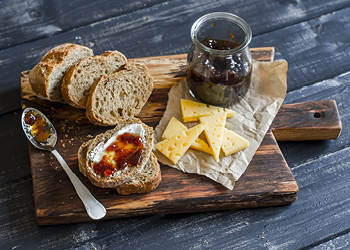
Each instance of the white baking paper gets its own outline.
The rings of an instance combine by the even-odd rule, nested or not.
[[[249,141],[250,145],[245,149],[232,155],[226,157],[221,153],[220,158],[220,162],[216,162],[212,155],[193,149],[189,149],[175,165],[163,155],[153,147],[155,153],[159,161],[166,165],[173,167],[187,173],[195,173],[206,176],[211,179],[220,183],[232,191],[236,182],[245,171],[263,139],[284,100],[287,88],[287,72],[288,64],[284,59],[272,62],[260,62],[254,61],[250,87],[244,98],[230,108],[236,111],[236,116],[226,120],[226,127],[240,135]],[[182,122],[180,103],[180,98],[194,100],[188,90],[186,80],[182,80],[173,86],[169,92],[169,97],[166,109],[162,119],[154,132],[154,144],[160,142],[163,133],[168,123],[173,116]],[[188,128],[198,124],[194,122],[192,123],[184,123]]]

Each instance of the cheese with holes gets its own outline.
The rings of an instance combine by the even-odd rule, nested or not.
[[[162,140],[164,140],[173,136],[180,133],[182,131],[186,130],[187,128],[186,126],[179,121],[174,117],[172,117],[167,126],[162,136]],[[208,144],[203,140],[199,138],[197,138],[192,144],[190,147],[190,148],[198,150],[205,152],[209,154],[212,154],[212,150]]]
[[[207,122],[208,124],[206,128],[204,130],[205,135],[210,146],[213,152],[214,159],[218,162],[219,162],[219,158],[221,147],[225,126],[227,114],[225,113],[220,113],[222,114],[218,114],[207,116],[201,117],[199,118],[202,123]]]
[[[186,130],[182,131],[178,134],[160,142],[155,145],[156,149],[158,150],[170,160],[175,164],[176,164],[183,155],[203,131],[206,126],[206,123],[200,123],[200,124],[196,126]]]
[[[235,111],[229,109],[225,109],[225,108],[208,105],[201,103],[189,100],[183,99],[181,99],[180,104],[181,104],[181,108],[182,116],[184,122],[197,121],[198,121],[199,117],[207,116],[210,115],[223,113],[227,113],[227,117],[231,117],[235,116]]]
[[[250,142],[239,135],[232,131],[225,128],[224,131],[222,143],[221,147],[223,152],[225,156],[227,156],[244,149],[248,147]]]

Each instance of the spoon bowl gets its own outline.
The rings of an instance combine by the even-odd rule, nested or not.
[[[30,108],[26,108],[23,112],[21,122],[22,120],[22,127],[24,131],[25,134],[30,142],[36,147],[42,150],[46,150],[53,151],[57,141],[57,133],[53,125],[50,121],[43,113],[38,110],[34,108],[28,107]],[[26,120],[26,115],[28,118],[28,114],[30,114],[34,117],[42,117],[43,120],[46,126],[47,135],[48,137],[46,141],[37,141],[36,136],[33,131],[33,126],[27,123]]]
[[[23,111],[21,121],[24,132],[30,142],[36,147],[42,150],[47,150],[54,154],[71,181],[79,197],[83,203],[87,212],[90,217],[95,220],[102,219],[106,214],[106,209],[100,202],[95,199],[91,193],[79,179],[72,171],[64,160],[55,148],[57,140],[57,133],[53,125],[47,117],[43,113],[38,110],[34,108],[29,107]]]

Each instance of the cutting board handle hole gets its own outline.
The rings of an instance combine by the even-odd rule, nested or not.
[[[321,118],[322,115],[320,114],[322,113],[316,112],[314,114],[314,118]]]

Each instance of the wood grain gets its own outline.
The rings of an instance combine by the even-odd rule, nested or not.
[[[277,141],[293,141],[316,140],[325,140],[338,138],[342,130],[342,126],[336,102],[333,100],[323,100],[319,101],[315,101],[291,104],[283,104],[271,126],[271,129]]]
[[[88,46],[93,49],[95,54],[101,54],[106,50],[115,49],[120,51],[130,58],[145,56],[187,53],[191,43],[189,32],[192,23],[203,14],[217,10],[222,10],[234,13],[242,17],[251,25],[254,36],[251,47],[262,47],[275,46],[278,50],[277,57],[285,59],[289,62],[288,81],[290,91],[301,87],[304,82],[309,84],[332,77],[347,71],[350,67],[347,62],[349,50],[345,42],[340,42],[335,46],[329,46],[335,43],[333,33],[346,24],[346,19],[340,18],[349,15],[349,8],[333,13],[332,17],[320,18],[315,18],[323,15],[325,10],[313,0],[306,3],[285,4],[271,0],[267,1],[263,6],[256,1],[246,4],[236,0],[230,3],[226,2],[222,5],[208,0],[199,2],[187,1],[170,1],[141,11],[137,11],[80,27],[84,23],[85,15],[98,17],[95,9],[80,10],[81,6],[75,9],[60,3],[58,8],[53,4],[45,5],[32,0],[28,0],[22,5],[18,6],[19,13],[23,13],[25,21],[23,25],[9,23],[0,34],[10,40],[14,37],[24,43],[8,49],[0,50],[0,58],[8,58],[0,61],[0,79],[0,99],[7,105],[0,105],[0,115],[20,109],[20,87],[18,83],[18,76],[21,72],[32,68],[48,49],[56,45],[67,42],[77,43]],[[338,10],[350,4],[346,1],[327,3],[327,7],[333,10]],[[65,32],[59,31],[63,26],[74,28],[70,23],[80,24],[72,30]],[[60,15],[54,17],[54,26],[49,18],[52,11],[59,11]],[[15,21],[8,17],[4,8],[4,15],[0,17],[6,24],[6,20]],[[324,60],[322,53],[314,53],[319,50],[324,50],[326,55],[333,55]],[[116,4],[109,1],[106,5],[100,4],[101,9],[108,7]],[[26,18],[36,12],[42,13],[38,18]],[[349,32],[345,29],[345,34],[341,41],[346,41]],[[88,1],[86,7],[95,7],[95,3]],[[322,32],[314,33],[315,27],[319,27]],[[169,27],[174,27],[177,32],[169,32]],[[101,18],[109,13],[101,10]],[[77,17],[68,14],[85,13]],[[338,65],[329,71],[329,65]],[[173,17],[181,15],[181,19],[164,17]],[[4,48],[8,39],[3,38]],[[116,14],[120,11],[112,7]],[[286,30],[278,30],[288,25]],[[269,32],[276,29],[280,32]],[[66,18],[61,20],[61,14]],[[271,13],[267,17],[264,13]],[[307,61],[304,55],[308,55]],[[314,27],[309,29],[304,27]]]
[[[1,79],[0,88],[0,141],[11,144],[0,143],[1,172],[0,207],[2,212],[0,242],[1,249],[75,249],[286,249],[339,249],[348,247],[350,222],[349,177],[349,136],[350,102],[349,47],[347,42],[350,0],[338,1],[313,0],[301,1],[251,0],[247,1],[231,0],[210,1],[174,0],[150,6],[150,1],[129,0],[113,1],[109,0],[95,1],[57,1],[15,0],[2,2],[0,20],[0,43],[3,48],[0,52]],[[287,59],[289,64],[288,77],[289,90],[284,103],[295,103],[315,100],[336,99],[344,127],[338,140],[278,142],[282,152],[298,183],[299,189],[297,201],[290,205],[255,209],[244,209],[232,211],[145,216],[59,226],[38,226],[35,219],[27,142],[19,124],[19,118],[21,111],[19,73],[30,68],[39,60],[44,50],[64,42],[77,42],[84,45],[96,44],[92,47],[97,54],[111,48],[120,50],[129,57],[140,57],[186,53],[190,43],[189,28],[195,19],[202,15],[214,11],[225,11],[237,14],[247,20],[253,31],[252,46],[276,46],[276,59]]]
[[[97,127],[88,122],[83,111],[63,104],[53,103],[36,98],[31,91],[27,77],[28,72],[24,72],[21,77],[22,95],[23,108],[29,106],[37,108],[46,114],[55,126],[58,133],[57,149],[72,169],[93,194],[107,209],[107,215],[105,219],[153,214],[194,212],[281,205],[288,204],[295,201],[298,187],[287,165],[271,132],[268,132],[246,172],[236,184],[234,190],[229,190],[206,177],[194,174],[187,174],[166,166],[162,166],[162,182],[156,190],[148,194],[124,196],[119,195],[115,190],[103,189],[95,187],[78,172],[77,152],[81,143],[106,130],[106,127]],[[50,152],[40,151],[29,144],[29,149],[33,182],[34,198],[37,222],[41,225],[91,221],[63,170]],[[171,86],[184,77],[184,71],[185,55],[176,55],[163,57],[143,58],[137,60],[146,64],[155,80],[155,90],[139,116],[143,121],[152,126],[157,125],[164,111],[167,100],[167,92]],[[251,51],[255,59],[267,60],[266,55],[273,54],[273,48],[264,48]]]
[[[114,1],[102,0],[98,2],[85,0],[77,0],[68,4],[61,1],[55,2],[44,2],[32,0],[3,2],[0,11],[0,21],[3,25],[0,29],[2,39],[0,41],[0,49],[7,48],[10,43],[12,46],[29,41],[40,39],[69,30],[116,16],[138,11],[145,8],[160,4],[165,1],[157,0],[144,0],[139,2],[124,0]],[[16,15],[11,15],[11,9],[16,9]],[[19,22],[19,17],[21,17]]]

